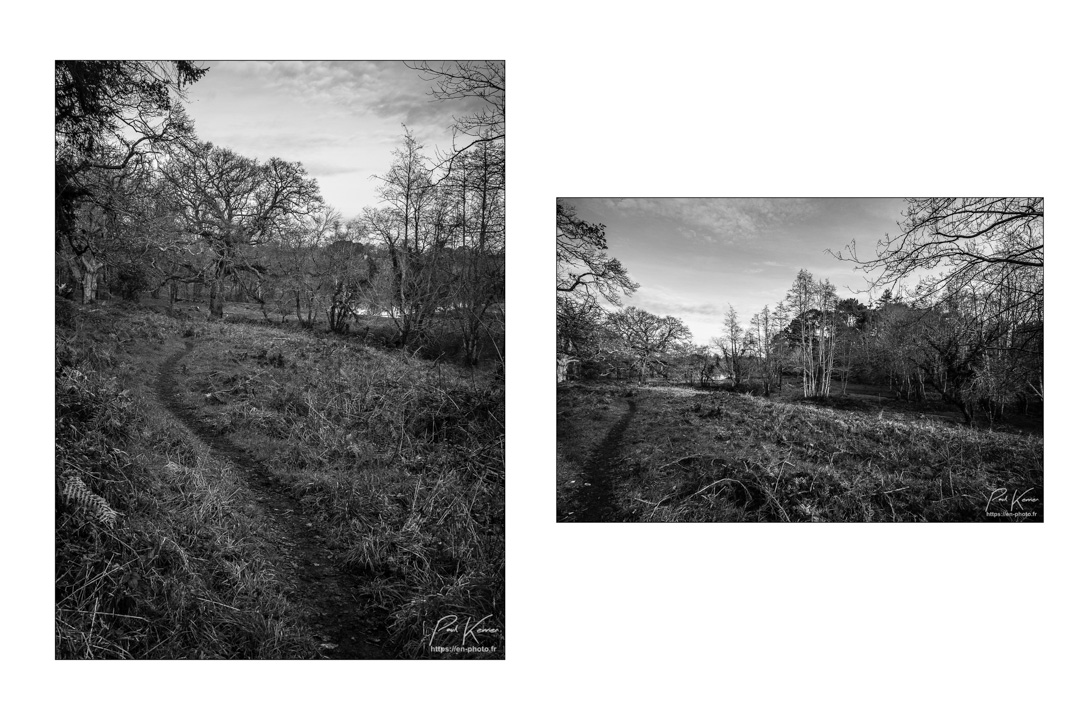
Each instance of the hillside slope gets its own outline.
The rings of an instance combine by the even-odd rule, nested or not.
[[[166,314],[134,308],[83,308],[62,304],[58,307],[56,453],[57,518],[57,657],[212,657],[243,658],[368,657],[503,657],[503,441],[501,376],[466,372],[331,337],[267,326],[207,322],[181,310]],[[449,615],[472,618],[476,631],[465,648],[435,630]]]

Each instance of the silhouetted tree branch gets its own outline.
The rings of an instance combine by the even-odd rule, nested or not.
[[[557,292],[587,295],[597,292],[612,304],[620,305],[620,295],[630,295],[638,288],[638,284],[633,282],[619,260],[608,256],[604,225],[590,223],[577,217],[574,207],[557,202],[557,234],[556,238],[557,258]]]
[[[856,263],[862,271],[873,276],[870,281],[871,289],[894,288],[902,281],[922,275],[919,296],[926,299],[952,284],[995,282],[999,276],[993,266],[1004,266],[1018,269],[1043,267],[1043,198],[910,198],[898,235],[885,237],[877,243],[875,258],[865,259],[859,258],[854,241],[841,252],[833,252],[834,257]]]

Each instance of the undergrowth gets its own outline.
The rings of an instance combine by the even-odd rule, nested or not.
[[[991,431],[927,418],[901,418],[776,401],[731,393],[675,393],[656,390],[634,391],[637,412],[624,437],[614,484],[620,519],[631,521],[1040,521],[1043,515],[1043,440],[1038,435]],[[559,437],[581,434],[622,390],[595,387],[559,393]],[[567,496],[566,484],[560,481],[560,498]]]
[[[244,510],[251,493],[229,464],[218,461],[152,400],[152,384],[162,363],[182,338],[195,346],[176,370],[183,404],[267,467],[309,510],[329,538],[339,568],[361,579],[363,605],[384,612],[395,657],[501,657],[504,632],[504,397],[502,368],[471,369],[292,328],[209,322],[180,313],[151,312],[133,307],[58,307],[56,353],[56,657],[65,658],[231,657],[236,658],[317,657],[317,641],[290,602],[290,580],[275,573],[279,543]],[[431,654],[429,633],[450,614],[480,624],[497,653]]]
[[[284,584],[273,574],[273,542],[240,511],[235,477],[188,441],[172,419],[153,407],[140,392],[147,367],[155,362],[147,351],[183,329],[183,323],[167,318],[66,307],[58,317],[55,358],[56,539],[55,650],[56,658],[313,658],[317,652],[309,633],[297,625]]]
[[[329,337],[237,324],[221,324],[197,340],[180,380],[188,400],[206,421],[263,462],[320,518],[347,570],[365,579],[365,602],[388,613],[392,643],[401,657],[428,657],[427,633],[445,616],[467,617],[498,629],[497,645],[502,646],[504,554],[503,384],[500,371],[475,371]]]

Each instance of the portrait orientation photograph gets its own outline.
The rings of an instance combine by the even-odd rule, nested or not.
[[[1043,198],[1012,197],[934,198],[561,198],[557,200],[557,520],[561,522],[1043,522]]]
[[[55,62],[55,577],[56,659],[503,659],[504,655],[504,205],[504,65],[503,61],[326,62],[64,61]]]

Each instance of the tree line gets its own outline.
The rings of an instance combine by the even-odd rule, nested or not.
[[[795,383],[804,397],[822,398],[846,393],[850,381],[886,387],[899,399],[920,402],[933,398],[957,408],[969,423],[979,416],[995,420],[1043,401],[1043,202],[1041,198],[910,198],[897,234],[880,240],[873,258],[860,259],[853,244],[835,255],[869,274],[872,300],[868,305],[855,298],[840,298],[833,283],[800,269],[785,297],[755,313],[746,327],[730,304],[722,320],[723,333],[704,346],[691,344],[689,331],[679,318],[662,318],[620,303],[637,289],[622,264],[608,256],[604,226],[579,219],[573,208],[557,205],[557,353],[575,360],[580,378],[663,378],[706,386],[721,377],[737,387],[756,387],[767,396],[783,390],[784,382]]]
[[[226,299],[259,303],[265,316],[294,317],[306,326],[324,321],[332,331],[345,332],[356,317],[378,314],[394,325],[397,344],[413,348],[425,344],[433,327],[456,327],[465,358],[477,363],[484,340],[501,334],[505,245],[504,100],[503,64],[483,62],[409,64],[432,85],[433,99],[478,98],[481,111],[455,119],[453,148],[431,159],[407,129],[380,181],[380,204],[348,220],[323,200],[317,183],[299,162],[277,158],[261,161],[199,139],[183,107],[187,89],[207,72],[190,62],[60,62],[56,63],[56,286],[58,295],[85,303],[95,302],[103,289],[128,300],[167,292],[169,300],[205,297],[210,318],[222,318]]]

